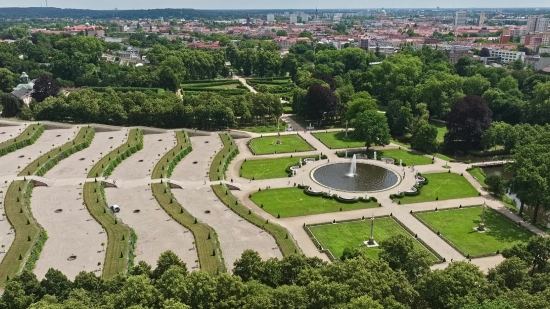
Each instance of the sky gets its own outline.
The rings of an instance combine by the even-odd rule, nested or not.
[[[516,0],[452,0],[448,1],[434,0],[390,0],[384,1],[350,0],[341,1],[327,0],[279,0],[275,1],[257,0],[205,0],[199,1],[179,0],[77,0],[48,0],[48,7],[91,9],[139,9],[172,8],[217,9],[312,9],[316,7],[320,9],[373,8],[390,8],[435,8],[439,6],[443,8],[470,8],[481,7],[485,8],[531,7],[538,7],[543,5],[550,6],[550,2],[539,0],[524,0],[520,2]],[[22,6],[21,2],[14,0],[0,0],[0,7]],[[32,6],[36,7],[45,6],[46,0],[25,0],[25,6]]]

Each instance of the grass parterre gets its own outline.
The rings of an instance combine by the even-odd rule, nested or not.
[[[240,176],[247,179],[252,179],[256,180],[265,179],[284,178],[289,176],[287,169],[291,167],[299,165],[299,159],[312,158],[317,156],[292,156],[288,157],[271,159],[247,160],[242,163],[240,170]]]
[[[440,200],[446,200],[463,198],[474,197],[479,195],[478,191],[469,183],[467,179],[460,175],[450,172],[452,173],[444,173],[422,174],[422,177],[425,177],[429,183],[421,187],[420,194],[413,196],[405,196],[397,199],[401,204],[405,204],[425,202]],[[408,176],[413,178],[413,175]]]
[[[271,136],[256,138],[250,140],[249,145],[250,148],[255,155],[259,155],[281,153],[299,152],[312,151],[314,150],[306,141],[297,134],[291,135],[281,135],[280,138],[281,144],[277,144],[278,136]]]

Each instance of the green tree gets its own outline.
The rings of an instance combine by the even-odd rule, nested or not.
[[[21,100],[15,96],[9,93],[2,93],[0,98],[0,103],[2,106],[2,117],[14,117],[20,113],[23,108],[24,104],[22,100]]]
[[[284,30],[280,29],[282,30],[277,30],[276,35],[277,36],[284,37],[288,36],[288,34],[286,30]]]
[[[418,132],[420,128],[424,126],[429,124],[429,120],[430,116],[429,112],[427,108],[427,104],[423,103],[420,103],[415,106],[416,112],[416,116],[413,120],[409,128],[409,132],[413,137]]]
[[[445,135],[445,146],[450,150],[455,150],[468,151],[472,149],[480,149],[483,132],[491,127],[492,118],[491,120],[492,113],[484,100],[478,96],[469,94],[464,98],[455,101],[452,106],[446,122],[448,132]]]
[[[495,196],[499,196],[503,195],[505,191],[505,187],[504,182],[502,178],[502,176],[493,174],[488,176],[487,176],[485,180],[485,184],[488,186],[488,190],[494,194]]]
[[[403,136],[407,134],[410,126],[413,120],[412,110],[411,105],[407,102],[403,103],[397,100],[392,100],[389,104],[387,109],[386,116],[388,119],[388,124],[390,128],[391,133],[396,135]]]
[[[187,270],[187,266],[174,252],[169,250],[170,251],[163,252],[160,256],[157,261],[157,266],[153,272],[153,278],[160,278],[170,267],[175,266],[180,267],[185,273]]]
[[[511,290],[516,288],[520,288],[524,285],[528,278],[527,269],[528,266],[526,262],[516,257],[512,257],[507,259],[506,259],[494,268],[489,270],[487,278],[488,278],[489,283],[494,283],[501,287],[505,287]]]
[[[392,269],[397,271],[399,270],[403,271],[410,282],[415,282],[422,276],[429,272],[429,268],[431,265],[431,259],[429,255],[423,251],[414,248],[413,241],[410,237],[403,235],[395,235],[381,242],[380,247],[383,251],[379,254],[379,258],[387,262]]]
[[[489,80],[479,74],[470,77],[466,77],[464,80],[463,89],[463,93],[466,94],[474,94],[479,96],[483,96],[484,93],[489,89],[491,85]]]
[[[260,278],[260,274],[263,267],[263,263],[261,258],[257,252],[252,250],[245,250],[242,254],[240,259],[239,259],[234,262],[234,266],[233,273],[238,276],[244,281],[248,281],[252,279]]]
[[[437,129],[434,125],[426,124],[419,128],[411,138],[411,148],[426,152],[427,153],[432,153],[437,151],[439,144],[437,141]]]
[[[387,121],[387,118],[382,114],[374,110],[367,110],[357,115],[351,122],[351,127],[354,128],[354,134],[357,139],[365,141],[365,146],[368,148],[373,145],[380,146],[384,146],[389,144],[391,138]]]
[[[355,118],[359,114],[365,111],[370,110],[377,111],[377,107],[376,102],[373,98],[365,99],[367,98],[357,98],[359,99],[355,99],[348,103],[346,113],[346,120],[350,121]]]
[[[317,122],[317,126],[319,126],[322,120],[328,117],[333,117],[337,115],[339,102],[337,97],[332,90],[319,84],[314,84],[309,87],[305,100],[306,104],[305,113],[308,118]]]
[[[363,309],[367,308],[372,309],[383,309],[384,307],[378,302],[372,299],[371,297],[367,296],[360,296],[362,297],[352,299],[348,304],[342,307],[342,309]]]
[[[38,102],[43,102],[47,98],[51,96],[55,97],[58,96],[60,89],[56,83],[50,76],[46,75],[41,75],[34,83],[33,91],[30,95]]]
[[[50,268],[45,275],[44,279],[41,282],[41,286],[45,294],[48,294],[56,297],[60,300],[65,300],[68,296],[72,288],[73,284],[63,273],[56,269]]]
[[[17,81],[16,77],[12,72],[5,68],[0,68],[0,92],[4,92],[8,93],[13,91],[13,89],[16,85]]]

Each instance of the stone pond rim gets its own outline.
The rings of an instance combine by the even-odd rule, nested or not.
[[[344,162],[339,163],[329,163],[316,168],[310,174],[313,180],[320,185],[334,190],[352,192],[377,192],[387,190],[392,188],[399,184],[400,178],[396,172],[387,168],[377,165],[366,163],[357,163],[356,168],[356,173],[355,177],[349,177],[350,163]]]

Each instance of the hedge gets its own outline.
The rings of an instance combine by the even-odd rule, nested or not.
[[[71,141],[58,148],[53,149],[38,158],[31,163],[20,172],[18,176],[33,175],[43,176],[60,161],[79,151],[89,147],[95,135],[95,129],[90,127],[84,127],[86,128],[81,128],[76,137]]]
[[[200,84],[208,84],[212,86],[235,84],[240,83],[238,80],[232,79],[222,79],[220,80],[190,80],[182,82],[181,85]],[[201,86],[204,87],[208,87],[206,86]]]
[[[225,173],[232,159],[236,157],[239,153],[238,148],[229,134],[225,133],[219,135],[222,141],[224,146],[218,153],[213,160],[211,166],[210,165],[209,177],[211,181],[223,180],[225,177]]]
[[[406,196],[416,196],[420,195],[421,191],[421,189],[423,186],[428,184],[429,182],[427,178],[423,177],[424,179],[424,181],[420,182],[418,182],[418,184],[414,186],[417,189],[416,192],[412,192],[404,191],[399,194],[392,194],[390,195],[390,199],[398,199],[402,198]],[[417,175],[422,177],[420,173],[417,174]]]
[[[189,137],[185,131],[177,131],[176,134],[177,143],[175,147],[169,151],[158,161],[153,170],[151,178],[153,179],[166,178],[170,177],[175,167],[186,155],[192,151],[192,146]]]
[[[109,89],[111,89],[115,91],[116,92],[146,92],[151,91],[155,93],[159,93],[159,94],[164,92],[164,89],[158,88],[137,87],[86,87],[96,92],[105,92]]]
[[[139,129],[132,129],[128,134],[128,138],[127,143],[123,144],[106,155],[91,168],[88,174],[88,178],[98,177],[109,176],[116,167],[125,159],[143,148],[143,131]]]
[[[32,124],[27,127],[22,133],[13,139],[0,143],[0,157],[17,150],[33,144],[42,134],[46,128],[42,125],[38,124]]]

